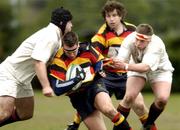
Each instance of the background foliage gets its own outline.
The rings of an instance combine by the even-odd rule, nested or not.
[[[23,40],[36,31],[41,28],[45,26],[49,23],[52,10],[56,7],[62,6],[68,9],[72,12],[73,16],[74,31],[78,33],[81,41],[87,40],[89,41],[91,36],[94,34],[104,21],[101,15],[101,9],[104,4],[107,0],[89,0],[91,1],[83,0],[0,0],[0,18],[1,16],[0,25],[0,59],[1,61],[10,54],[20,45]],[[179,11],[180,1],[178,0],[122,0],[118,0],[124,3],[128,11],[126,21],[133,23],[137,25],[140,23],[148,23],[152,25],[154,29],[156,34],[160,36],[165,42],[170,59],[175,67],[173,87],[173,92],[180,92],[180,86],[179,88],[180,80],[180,68],[177,67],[180,66],[180,44],[179,46],[180,38],[180,26],[179,22],[180,10]]]

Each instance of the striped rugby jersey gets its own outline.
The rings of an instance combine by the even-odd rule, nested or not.
[[[125,22],[123,22],[124,26],[125,26],[125,30],[119,35],[115,34],[117,33],[115,32],[108,27],[107,24],[103,24],[98,31],[98,33],[94,36],[93,36],[91,40],[93,45],[96,49],[97,50],[106,58],[114,57],[117,56],[118,52],[119,49],[121,45],[124,38],[134,31],[135,31],[136,28],[135,25]],[[105,67],[104,69],[109,72],[125,72],[124,70],[114,69],[110,67]]]
[[[85,43],[80,43],[80,47],[79,48],[77,57],[74,59],[73,60],[68,58],[63,51],[62,47],[57,53],[52,63],[49,67],[49,69],[50,75],[60,80],[65,81],[66,79],[66,73],[70,65],[74,64],[79,65],[83,68],[86,74],[86,77],[84,81],[83,79],[84,83],[85,83],[89,82],[93,80],[95,76],[94,66],[96,63],[104,58],[99,52],[90,45],[90,43],[87,43],[83,42]]]

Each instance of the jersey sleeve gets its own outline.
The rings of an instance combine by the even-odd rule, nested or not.
[[[51,76],[56,78],[57,79],[64,81],[65,81],[66,77],[65,74],[66,76],[66,69],[67,71],[65,63],[61,60],[58,58],[54,58],[54,59],[51,65],[48,67],[49,71],[49,75],[51,75]]]
[[[105,44],[106,40],[103,34],[106,28],[106,24],[103,24],[98,31],[98,33],[93,36],[91,40],[92,44],[92,46],[102,54],[105,49]]]
[[[145,53],[143,58],[142,63],[144,63],[148,65],[149,65],[149,66],[153,72],[154,71],[158,68],[158,67],[160,63],[161,56],[163,55],[165,48],[164,44],[161,40],[157,40],[156,42],[154,41],[149,43],[149,45]],[[154,42],[156,43],[153,43]]]
[[[46,41],[46,39],[40,41],[38,41],[38,44],[37,42],[31,56],[33,59],[42,61],[46,63],[50,60],[50,59],[56,52],[58,48],[58,43],[55,41]]]
[[[105,58],[104,57],[101,53],[100,53],[93,47],[91,45],[90,51],[89,49],[90,54],[89,52],[90,56],[90,57],[92,64],[95,64]]]
[[[129,62],[131,54],[131,50],[133,46],[133,41],[134,43],[133,39],[133,35],[131,34],[127,36],[123,41],[120,48],[119,48],[117,57],[115,57],[126,62]]]

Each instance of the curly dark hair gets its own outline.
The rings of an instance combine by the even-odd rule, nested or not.
[[[124,19],[127,13],[127,10],[126,10],[124,5],[121,3],[117,1],[113,0],[108,0],[105,4],[102,9],[102,13],[101,11],[103,17],[105,18],[106,14],[106,13],[114,11],[116,8],[116,10],[118,14],[118,15],[122,17],[122,21]]]

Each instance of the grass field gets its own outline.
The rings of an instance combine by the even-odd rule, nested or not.
[[[35,92],[35,109],[34,116],[32,119],[25,121],[14,123],[13,124],[2,127],[0,127],[0,130],[52,130],[64,130],[64,129],[68,123],[72,120],[74,111],[69,101],[68,97],[63,96],[59,97],[48,98],[43,96],[40,92]],[[159,118],[156,123],[158,126],[159,130],[179,130],[180,128],[180,123],[179,125],[180,117],[180,94],[172,94],[168,104],[165,110]],[[133,128],[133,130],[140,130],[141,125],[137,117],[132,110],[128,119]],[[144,94],[146,104],[147,104],[148,107],[153,99],[153,96],[150,94]],[[108,130],[112,130],[112,125],[110,121],[106,118],[105,119],[105,120]],[[86,130],[85,126],[82,124],[79,130]],[[113,98],[113,103],[117,105],[117,101]]]

